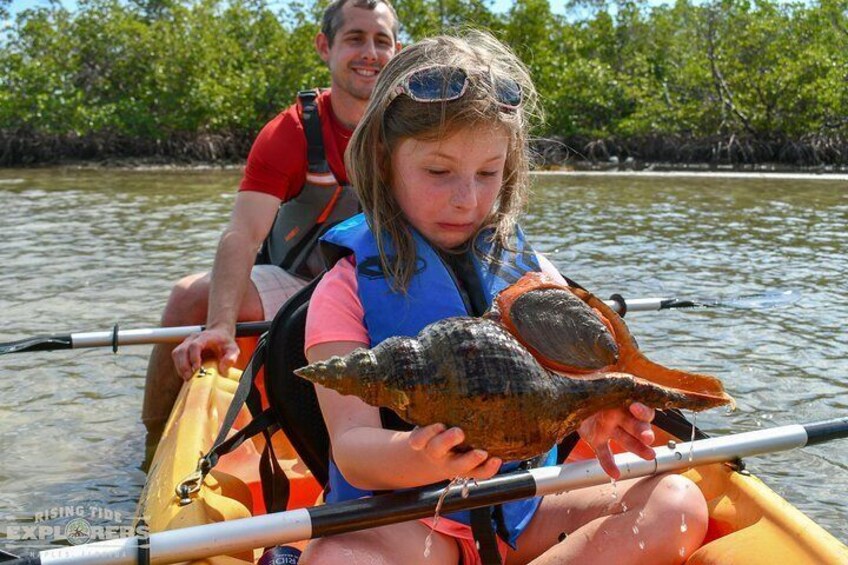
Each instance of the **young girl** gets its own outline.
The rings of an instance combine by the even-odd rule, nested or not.
[[[516,223],[528,191],[528,121],[535,107],[536,92],[524,67],[510,51],[489,35],[477,32],[461,38],[441,37],[425,40],[400,52],[382,71],[369,105],[348,149],[348,168],[365,212],[336,227],[324,237],[326,248],[340,257],[312,295],[307,323],[305,352],[310,363],[372,346],[393,335],[416,335],[426,324],[453,315],[481,315],[496,293],[529,270],[541,270],[562,281],[556,269],[543,257],[531,251]],[[504,563],[681,563],[702,543],[707,523],[706,502],[697,487],[679,475],[665,475],[506,504],[497,512],[498,550]],[[463,430],[438,423],[412,430],[394,417],[357,399],[317,386],[318,396],[333,446],[328,502],[357,498],[378,491],[412,488],[458,477],[484,479],[516,468],[517,462],[503,462],[478,449],[462,453],[453,449],[463,442]],[[433,520],[408,522],[312,541],[301,561],[308,564],[349,563],[453,564],[481,562],[466,511],[440,518],[426,556],[424,548]],[[653,410],[638,403],[626,408],[604,411],[586,420],[579,430],[611,477],[619,476],[608,445],[611,439],[644,458],[651,458]],[[554,451],[549,452],[544,463],[553,464]]]

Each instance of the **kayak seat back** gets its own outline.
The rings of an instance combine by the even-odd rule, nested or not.
[[[265,366],[265,383],[268,400],[279,425],[301,459],[322,487],[328,483],[330,440],[317,398],[314,386],[311,382],[296,376],[293,371],[308,364],[304,352],[305,325],[309,301],[321,275],[286,302],[275,317],[268,334],[268,350]]]

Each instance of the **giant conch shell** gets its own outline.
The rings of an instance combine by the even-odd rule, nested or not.
[[[734,402],[717,378],[670,369],[649,361],[638,349],[622,318],[587,291],[567,287],[541,274],[531,272],[499,294],[492,311],[482,318],[451,317],[426,326],[416,337],[391,337],[372,349],[358,349],[345,356],[314,363],[294,372],[300,376],[345,395],[355,395],[370,405],[388,407],[406,421],[420,426],[438,422],[463,428],[466,446],[483,449],[506,460],[527,459],[541,454],[578,427],[584,419],[603,409],[626,406],[636,401],[658,409],[679,408],[697,411]]]

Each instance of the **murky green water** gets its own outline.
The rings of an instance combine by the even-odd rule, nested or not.
[[[803,298],[792,307],[775,310],[706,310],[631,314],[628,321],[646,354],[663,364],[718,375],[738,401],[739,409],[731,415],[720,409],[697,417],[707,432],[726,433],[848,415],[848,343],[842,326],[848,318],[848,181],[697,178],[635,178],[573,176],[540,179],[525,226],[533,241],[569,276],[601,295],[696,297],[747,294],[783,288],[800,290]],[[107,330],[116,322],[128,328],[155,325],[172,282],[185,274],[210,268],[218,236],[229,213],[240,172],[18,171],[0,170],[0,342],[42,333]],[[0,549],[12,551],[45,548],[55,536],[45,530],[35,532],[41,539],[24,541],[5,538],[26,535],[25,526],[65,526],[68,517],[41,520],[52,509],[69,506],[87,513],[110,511],[121,517],[88,516],[92,524],[127,524],[142,486],[143,427],[139,420],[148,347],[127,347],[115,355],[104,349],[0,356]],[[848,540],[848,441],[749,459],[749,469],[844,542]]]

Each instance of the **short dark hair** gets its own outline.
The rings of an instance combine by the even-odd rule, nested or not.
[[[393,39],[397,41],[399,30],[399,23],[396,11],[392,5],[388,0],[333,0],[327,7],[324,12],[322,20],[321,32],[328,38],[329,45],[332,46],[337,32],[344,25],[343,12],[343,8],[346,3],[351,2],[355,7],[373,10],[381,3],[386,5],[389,9],[394,20],[392,28],[393,35]]]

